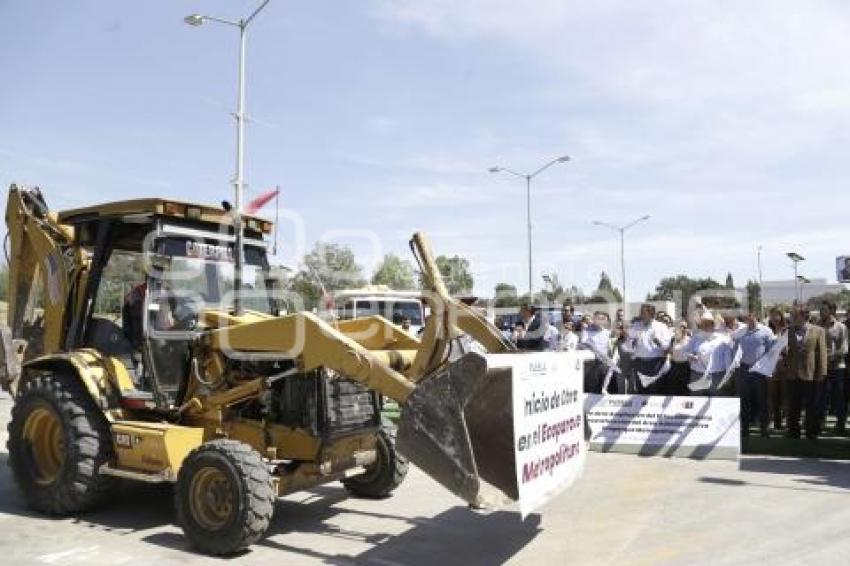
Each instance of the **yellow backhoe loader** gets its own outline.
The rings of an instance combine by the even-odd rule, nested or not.
[[[493,354],[514,349],[484,317],[448,296],[424,235],[414,234],[410,244],[427,284],[423,294],[432,311],[420,339],[379,317],[330,323],[298,309],[270,276],[264,238],[273,226],[262,218],[241,217],[242,238],[235,238],[233,216],[227,209],[165,199],[137,199],[59,212],[50,212],[40,189],[12,185],[8,192],[6,256],[10,267],[8,327],[3,327],[0,349],[0,385],[14,396],[7,451],[13,475],[28,503],[38,511],[59,516],[82,512],[100,503],[117,479],[174,483],[177,516],[188,539],[199,551],[219,555],[232,554],[259,540],[268,528],[276,497],[331,481],[341,481],[353,495],[385,498],[403,481],[410,460],[468,503],[483,505],[517,498],[513,442],[510,369],[488,367],[486,358],[473,352],[457,356],[457,337],[465,332]],[[382,398],[393,399],[402,407],[398,430],[381,421]]]

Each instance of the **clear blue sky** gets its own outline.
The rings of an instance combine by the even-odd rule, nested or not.
[[[286,211],[303,219],[308,247],[321,236],[352,245],[368,271],[374,233],[382,250],[407,255],[406,240],[414,229],[431,233],[436,253],[461,254],[471,259],[478,293],[489,293],[498,280],[525,286],[525,197],[521,179],[486,173],[493,164],[531,171],[546,160],[568,152],[574,161],[548,170],[534,186],[535,272],[558,271],[561,280],[592,288],[604,268],[620,281],[617,236],[590,224],[595,219],[616,223],[651,214],[628,238],[629,293],[638,299],[663,276],[680,272],[723,279],[730,270],[739,284],[755,276],[756,246],[763,244],[765,279],[788,277],[792,270],[783,253],[794,248],[808,258],[801,272],[834,280],[833,256],[850,254],[850,209],[846,195],[850,114],[850,4],[838,1],[679,1],[347,0],[321,2],[273,0],[250,31],[247,110],[258,121],[249,127],[246,177],[253,194],[279,183]],[[55,209],[133,197],[161,195],[214,202],[230,197],[234,155],[232,109],[235,95],[236,31],[218,25],[189,28],[181,19],[192,11],[235,18],[257,5],[248,1],[5,1],[0,7],[0,181],[41,185]],[[290,221],[283,231],[283,261],[293,265],[296,246]]]

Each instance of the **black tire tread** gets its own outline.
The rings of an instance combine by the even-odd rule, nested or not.
[[[12,408],[12,417],[8,426],[8,437],[7,446],[9,461],[15,480],[32,508],[46,514],[60,516],[87,511],[97,506],[108,494],[115,483],[115,479],[98,474],[100,466],[111,460],[113,451],[111,433],[108,422],[89,394],[75,376],[63,373],[46,373],[32,378],[23,383]],[[33,402],[45,402],[57,412],[62,423],[66,447],[65,464],[58,481],[49,486],[39,486],[34,482],[23,456],[22,431],[28,408]]]
[[[186,535],[195,547],[205,553],[221,556],[234,554],[259,541],[267,531],[273,514],[276,495],[270,473],[260,455],[250,446],[238,441],[227,439],[217,439],[205,443],[191,452],[185,459],[179,475],[175,494],[178,517]],[[185,498],[189,492],[191,477],[183,471],[191,468],[191,462],[210,452],[214,452],[227,458],[236,471],[242,484],[240,508],[244,510],[244,517],[236,524],[234,529],[226,533],[209,534],[191,527],[191,519],[188,515],[188,503]]]
[[[403,482],[409,469],[409,460],[396,449],[396,426],[385,419],[378,433],[378,451],[382,450],[380,444],[383,443],[387,450],[387,458],[383,459],[379,457],[379,465],[383,465],[384,469],[380,470],[374,478],[368,471],[362,475],[347,478],[342,482],[345,488],[353,495],[366,498],[381,499],[389,497]]]

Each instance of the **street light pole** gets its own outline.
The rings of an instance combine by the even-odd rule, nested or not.
[[[527,233],[528,255],[528,287],[529,301],[533,303],[533,278],[532,239],[531,204],[531,183],[532,179],[556,163],[562,163],[570,160],[569,155],[564,155],[548,162],[532,173],[520,173],[504,167],[496,166],[489,169],[489,173],[494,173],[505,172],[521,178],[525,179],[527,192]]]
[[[758,268],[759,290],[759,296],[758,294],[759,304],[759,315],[762,320],[764,320],[764,307],[763,292],[762,261],[762,250],[763,246],[759,244],[758,249],[757,264]]]
[[[622,305],[624,320],[628,319],[627,305],[626,276],[625,259],[624,244],[626,231],[641,222],[649,219],[650,215],[645,215],[625,225],[619,226],[600,221],[594,221],[593,224],[599,226],[607,227],[619,233],[620,239],[621,278],[622,284]]]
[[[625,258],[624,249],[625,231],[624,227],[619,229],[620,234],[621,268],[622,294],[623,310],[623,318],[624,324],[628,317],[627,310],[627,302],[626,279]]]
[[[803,303],[804,289],[805,284],[811,283],[811,280],[802,275],[797,275],[796,279],[799,283],[800,290],[800,294],[799,301],[801,305]]]
[[[791,259],[794,265],[794,270],[795,278],[794,276],[795,288],[795,296],[798,303],[802,303],[802,300],[799,282],[798,263],[806,259],[796,252],[789,252],[785,255]]]
[[[531,211],[531,200],[530,196],[531,184],[531,176],[526,174],[527,202],[527,234],[528,256],[528,270],[529,302],[534,303],[533,295],[532,284],[533,277],[532,272],[532,234]]]
[[[237,142],[236,147],[236,170],[233,182],[234,188],[234,204],[232,215],[235,238],[234,253],[234,310],[236,315],[242,314],[244,309],[240,295],[242,289],[244,254],[244,240],[242,216],[242,209],[244,186],[244,154],[245,132],[245,71],[247,28],[250,23],[266,6],[270,0],[265,0],[246,18],[234,21],[216,17],[194,14],[187,16],[184,20],[188,25],[199,26],[207,21],[211,21],[237,27],[240,35],[239,40],[238,71],[237,106],[235,114]]]

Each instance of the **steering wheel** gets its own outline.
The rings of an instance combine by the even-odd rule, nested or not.
[[[172,311],[172,315],[174,323],[172,329],[175,330],[190,331],[196,329],[198,322],[198,310],[196,310],[193,301],[182,299],[175,299],[176,304]]]

